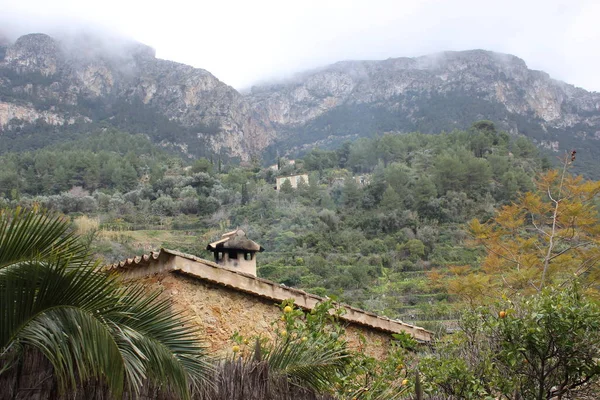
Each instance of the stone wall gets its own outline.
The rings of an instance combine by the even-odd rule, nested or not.
[[[163,296],[169,296],[173,301],[175,309],[185,311],[200,328],[207,345],[212,354],[227,354],[233,345],[231,338],[236,331],[246,338],[258,335],[265,336],[273,336],[274,327],[270,325],[281,317],[281,311],[276,302],[177,273],[165,272],[141,279],[146,286],[163,289]],[[365,347],[360,349],[371,356],[382,358],[387,354],[391,334],[354,324],[348,324],[346,329],[348,343],[355,349],[359,349],[361,334],[366,338]]]

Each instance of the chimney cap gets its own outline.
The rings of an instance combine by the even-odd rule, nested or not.
[[[228,232],[222,235],[222,239],[208,244],[206,249],[214,251],[223,249],[228,250],[238,250],[254,252],[261,252],[265,249],[257,243],[247,238],[245,232],[240,229],[236,229],[236,230]]]

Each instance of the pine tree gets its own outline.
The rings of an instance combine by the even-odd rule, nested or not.
[[[389,184],[384,193],[382,198],[381,205],[384,209],[389,210],[399,209],[403,208],[401,199],[397,192],[396,192]]]
[[[342,197],[342,201],[345,207],[357,207],[360,203],[362,198],[362,194],[360,189],[355,181],[351,176],[345,179],[343,188]]]
[[[280,188],[280,192],[284,194],[289,194],[293,193],[294,190],[289,179],[287,179],[281,184]]]
[[[250,199],[248,191],[247,185],[245,182],[243,185],[242,183],[241,196],[241,204],[244,205],[248,204],[248,203]]]

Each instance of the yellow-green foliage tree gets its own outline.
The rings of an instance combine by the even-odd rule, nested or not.
[[[493,299],[503,295],[510,297],[516,293],[536,293],[551,284],[561,284],[579,277],[590,294],[597,291],[600,280],[600,218],[598,214],[598,196],[600,192],[600,182],[585,180],[581,177],[569,175],[568,168],[574,158],[573,154],[565,156],[562,170],[549,170],[537,179],[536,190],[522,195],[515,203],[502,207],[491,220],[484,222],[474,219],[469,226],[475,244],[483,247],[486,252],[479,268],[459,269],[449,281],[449,290],[472,303]]]

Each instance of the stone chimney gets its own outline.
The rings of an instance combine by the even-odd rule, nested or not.
[[[264,251],[264,248],[255,242],[247,238],[245,232],[240,229],[223,234],[221,239],[209,244],[206,249],[213,252],[215,262],[224,267],[254,276],[257,276],[256,259],[256,253]]]

